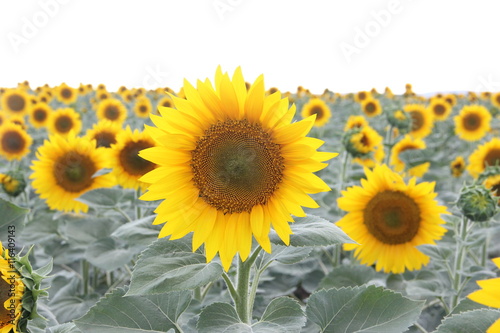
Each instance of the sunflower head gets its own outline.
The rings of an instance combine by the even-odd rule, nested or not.
[[[457,156],[450,164],[450,170],[452,175],[457,178],[461,176],[465,170],[466,166],[466,164],[464,158],[461,156]]]
[[[500,173],[497,174],[489,177],[485,179],[484,183],[485,188],[489,189],[492,195],[498,200],[498,204],[500,204]]]
[[[362,116],[351,115],[348,119],[344,128],[344,132],[346,132],[351,129],[356,128],[361,128],[365,126],[368,126],[368,122],[364,116]]]
[[[331,116],[331,112],[329,107],[322,99],[318,98],[311,98],[303,107],[301,113],[302,118],[307,118],[313,115],[316,115],[315,124],[316,127],[321,127],[325,125],[329,120]]]
[[[472,176],[476,178],[489,166],[500,166],[500,138],[493,138],[493,139],[478,147],[476,149],[469,157],[469,164],[467,169]]]
[[[30,152],[30,147],[32,143],[32,139],[27,132],[17,125],[10,123],[6,123],[0,127],[0,156],[4,156],[6,159],[11,160],[15,159],[20,160]]]
[[[28,113],[32,106],[31,100],[29,95],[22,89],[9,89],[4,92],[1,96],[0,101],[0,109],[1,109],[12,115],[18,115],[23,116]]]
[[[0,182],[4,191],[11,197],[15,197],[22,193],[26,187],[26,182],[24,177],[22,173],[18,172],[11,171],[4,175],[0,175]]]
[[[496,108],[500,108],[500,92],[499,92],[492,94],[490,100],[491,98],[491,102]]]
[[[123,123],[127,116],[127,110],[125,106],[119,100],[112,98],[108,98],[103,100],[98,104],[97,111],[97,118],[100,120],[109,120],[109,121],[121,124]]]
[[[378,115],[382,113],[382,108],[379,101],[377,99],[369,97],[371,98],[369,98],[364,99],[361,103],[361,108],[364,114],[369,117],[373,117]]]
[[[285,244],[289,244],[291,214],[301,217],[305,214],[301,206],[319,207],[307,194],[328,191],[329,187],[312,173],[326,167],[325,161],[337,155],[316,151],[324,142],[305,136],[314,124],[315,115],[298,122],[291,123],[295,113],[295,106],[290,107],[287,99],[282,99],[280,91],[267,96],[261,75],[247,91],[241,69],[237,69],[232,79],[218,68],[213,85],[209,80],[198,81],[196,89],[186,80],[183,88],[185,99],[173,97],[175,109],[159,107],[160,116],[150,115],[155,127],[146,127],[146,131],[156,141],[156,146],[139,152],[139,156],[159,166],[139,179],[149,185],[148,190],[141,198],[145,200],[165,200],[158,206],[155,224],[165,223],[158,237],[170,236],[174,240],[193,232],[193,251],[205,244],[206,257],[209,262],[219,253],[224,269],[228,270],[234,256],[238,253],[242,261],[247,259],[251,250],[252,235],[267,253],[271,251],[269,236],[271,224]]]
[[[63,108],[51,113],[48,121],[47,126],[49,133],[59,135],[66,137],[72,132],[79,133],[82,127],[82,122],[78,113],[74,109],[70,108]]]
[[[360,128],[354,128],[344,133],[342,140],[342,142],[347,151],[354,157],[367,157],[367,155],[374,152],[377,147],[381,145],[383,139],[374,129],[369,126],[365,126]]]
[[[40,128],[46,126],[48,122],[50,114],[53,112],[52,108],[46,103],[42,102],[38,102],[31,110],[29,119],[34,128]]]
[[[493,198],[492,193],[482,185],[474,185],[470,186],[465,186],[461,191],[457,204],[463,215],[473,222],[484,222],[489,220],[497,213],[497,205],[498,199]]]
[[[401,134],[405,134],[409,132],[411,130],[412,120],[410,116],[406,113],[401,111],[402,110],[391,110],[393,111],[386,112],[386,114],[389,124],[393,127],[398,129]]]
[[[409,135],[407,135],[395,144],[391,150],[390,165],[393,166],[396,172],[401,172],[405,170],[406,165],[404,161],[400,158],[400,154],[405,151],[417,149],[425,149],[427,144],[421,139],[416,139]]]
[[[121,124],[107,120],[102,120],[97,123],[93,125],[94,126],[86,131],[85,137],[90,140],[95,140],[97,148],[102,147],[106,148],[110,148],[113,143],[114,145],[117,141],[117,135],[122,129]]]
[[[409,134],[416,138],[424,138],[432,132],[433,122],[433,115],[428,108],[421,104],[408,104],[404,106],[404,111],[407,112],[411,119],[411,129]]]
[[[447,119],[450,114],[452,110],[452,106],[446,101],[442,98],[432,98],[429,107],[428,107],[433,115],[434,115],[434,119],[437,121],[443,121]]]
[[[360,103],[366,100],[367,99],[371,98],[371,96],[370,92],[364,91],[358,91],[354,96],[354,100],[359,103]]]
[[[149,114],[152,110],[152,107],[150,99],[146,96],[139,96],[136,100],[134,107],[134,112],[137,117],[142,118],[147,118]]]
[[[454,118],[456,134],[462,139],[468,141],[477,141],[484,137],[490,129],[491,115],[489,111],[484,106],[478,105],[468,105],[463,107],[459,114]]]
[[[77,101],[78,95],[78,90],[73,88],[69,86],[65,83],[62,83],[62,84],[55,88],[56,96],[57,99],[61,102],[68,105],[73,103]]]

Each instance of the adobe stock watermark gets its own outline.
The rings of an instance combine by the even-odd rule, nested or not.
[[[475,90],[477,92],[484,91],[495,92],[499,92],[500,90],[500,81],[494,81],[493,76],[492,74],[487,74],[489,75],[485,78],[484,76],[479,76],[478,79],[480,83],[477,86]]]
[[[21,19],[22,24],[19,32],[17,33],[12,31],[7,33],[7,37],[16,54],[18,53],[21,45],[30,43],[28,42],[36,37],[43,28],[46,27],[50,20],[59,14],[60,6],[67,4],[71,0],[39,0],[38,3],[39,9],[30,16],[29,17],[23,16]]]
[[[403,10],[403,6],[400,0],[390,0],[388,3],[386,8],[377,11],[373,10],[369,13],[372,19],[365,23],[362,27],[358,26],[354,27],[354,35],[351,42],[342,41],[339,46],[348,64],[351,63],[353,56],[358,54],[370,44],[372,40],[378,36],[384,28],[390,25],[394,15],[400,14]]]
[[[153,90],[157,88],[166,86],[167,79],[171,74],[167,71],[163,71],[160,67],[160,65],[156,65],[154,69],[150,66],[146,66],[144,70],[148,73],[144,77],[142,81],[142,85],[145,89],[149,90]]]
[[[244,0],[214,0],[212,4],[214,9],[222,21],[224,20],[226,13],[234,11],[242,2]]]

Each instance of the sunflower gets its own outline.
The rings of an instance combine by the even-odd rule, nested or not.
[[[362,116],[351,115],[348,119],[344,128],[344,132],[346,132],[351,129],[356,128],[361,128],[365,126],[368,126],[368,122],[364,116]]]
[[[404,106],[404,111],[408,113],[411,117],[412,121],[411,130],[409,133],[411,135],[415,138],[424,138],[432,132],[433,122],[433,113],[423,105],[419,104],[408,104]]]
[[[16,125],[21,128],[21,129],[26,130],[27,128],[24,118],[24,117],[17,115],[12,115],[7,119],[7,123],[15,124]]]
[[[476,178],[484,171],[487,166],[491,166],[500,165],[500,138],[493,138],[493,139],[480,146],[478,146],[474,152],[469,156],[469,164],[467,168],[468,172],[475,178]]]
[[[383,160],[385,156],[384,147],[381,143],[380,145],[376,146],[374,152],[363,157],[359,157],[353,158],[353,163],[357,163],[365,167],[372,168],[373,168],[378,164],[382,163]]]
[[[165,107],[172,108],[174,107],[173,102],[170,96],[165,96],[158,101],[156,109],[160,106]]]
[[[316,98],[311,98],[307,103],[303,105],[301,113],[302,118],[307,118],[312,115],[316,115],[315,126],[320,127],[324,126],[329,120],[331,116],[331,112],[328,106],[322,99]]]
[[[62,83],[62,84],[56,87],[55,88],[55,95],[58,101],[60,101],[60,102],[68,105],[73,103],[77,101],[78,95],[78,90],[73,88],[69,86],[65,83]]]
[[[29,148],[32,143],[32,139],[23,129],[16,125],[11,123],[6,123],[0,127],[0,156],[4,156],[6,159],[11,160],[15,159],[19,160],[21,159],[30,152]]]
[[[95,142],[84,138],[76,137],[72,131],[66,138],[57,135],[49,137],[37,151],[37,160],[33,161],[32,169],[34,173],[29,177],[33,179],[32,186],[41,198],[45,199],[50,209],[55,209],[67,212],[87,212],[88,208],[86,204],[73,200],[87,191],[103,187],[115,186],[114,177],[109,174],[94,176],[95,173],[101,169],[109,167],[109,157],[105,148],[95,148]]]
[[[466,164],[464,158],[461,156],[457,156],[450,164],[450,169],[453,176],[454,177],[460,177],[465,170]]]
[[[152,106],[151,102],[149,98],[145,96],[139,96],[136,100],[134,107],[134,112],[137,117],[143,118],[147,118],[149,114],[150,114],[152,110]]]
[[[452,110],[452,106],[442,98],[432,98],[429,107],[430,112],[434,115],[434,119],[437,121],[443,121],[447,119],[450,114]]]
[[[147,132],[139,132],[137,129],[133,131],[128,127],[117,135],[117,143],[112,145],[110,154],[111,166],[113,169],[112,173],[116,178],[118,184],[125,188],[131,188],[138,189],[139,187],[144,190],[147,185],[139,180],[143,175],[156,168],[156,164],[142,158],[137,154],[141,150],[155,146],[155,142]]]
[[[86,131],[85,137],[90,140],[95,140],[97,148],[101,147],[110,148],[113,143],[114,145],[117,141],[117,135],[122,129],[121,125],[119,124],[105,119],[98,122],[91,128]]]
[[[493,279],[481,280],[477,281],[477,283],[482,289],[477,290],[468,295],[467,297],[475,302],[491,307],[500,308],[500,278],[491,278]],[[500,319],[492,324],[485,333],[496,333],[500,332]],[[497,267],[500,268],[500,258],[491,259]]]
[[[354,157],[368,157],[365,155],[372,153],[382,144],[383,138],[379,135],[379,133],[368,125],[360,128],[354,128],[345,133],[342,141],[347,151]]]
[[[46,126],[49,119],[50,114],[54,111],[52,109],[48,104],[40,102],[33,106],[33,107],[30,112],[30,117],[29,119],[34,128],[40,128]]]
[[[82,123],[80,119],[80,115],[72,108],[66,108],[62,109],[59,109],[51,113],[47,122],[47,126],[49,133],[54,134],[65,136],[69,135],[70,131],[74,131],[76,135],[79,133],[82,127]]]
[[[491,115],[485,107],[480,105],[468,105],[463,107],[459,114],[454,117],[455,129],[456,134],[462,139],[468,141],[477,141],[484,137],[490,129]]]
[[[337,201],[339,208],[349,212],[336,224],[359,244],[344,244],[344,250],[355,250],[354,254],[364,265],[372,265],[376,263],[376,270],[397,274],[402,273],[406,270],[417,270],[429,262],[429,257],[418,250],[417,246],[425,244],[433,244],[445,234],[446,229],[440,225],[446,222],[440,218],[440,214],[447,213],[446,207],[438,205],[435,200],[434,183],[424,182],[416,185],[416,179],[412,178],[407,185],[400,176],[392,171],[385,165],[378,165],[371,171],[365,167],[366,179],[361,181],[361,186],[348,187]]]
[[[15,268],[13,259],[9,255],[8,251],[0,242],[0,333],[19,333],[18,324],[22,315],[22,298],[25,291],[25,286],[19,273]]]
[[[400,172],[404,171],[405,167],[405,163],[400,159],[399,155],[403,152],[408,150],[419,149],[425,149],[427,144],[421,139],[416,139],[408,135],[407,135],[392,147],[390,159],[390,164],[396,172]]]
[[[373,117],[378,115],[382,113],[382,108],[379,101],[377,99],[371,98],[367,98],[361,102],[361,108],[364,113],[369,117]]]
[[[123,123],[127,116],[127,108],[123,104],[123,103],[116,99],[109,98],[103,100],[98,104],[97,111],[97,117],[100,121],[106,119],[119,124]]]
[[[453,94],[447,94],[443,97],[445,101],[449,103],[452,107],[457,103],[457,99],[455,95]]]
[[[0,112],[0,126],[5,123],[6,123],[8,118],[7,117],[5,113],[1,112],[1,109]]]
[[[298,216],[306,216],[301,206],[314,208],[319,206],[306,194],[331,190],[325,183],[313,173],[324,168],[328,164],[322,162],[332,158],[338,154],[315,151],[324,143],[318,139],[305,137],[315,122],[316,114],[299,122],[291,123],[295,113],[295,106],[289,107],[288,99],[282,99],[279,92],[266,96],[262,76],[258,77],[247,93],[240,67],[236,70],[232,80],[219,67],[216,73],[215,90],[209,80],[198,81],[197,90],[188,82],[183,83],[186,99],[173,97],[177,109],[159,108],[161,116],[150,116],[157,128],[148,126],[146,130],[159,146],[141,151],[138,155],[160,166],[139,179],[150,184],[148,191],[141,198],[145,200],[165,200],[156,208],[157,215],[154,224],[166,223],[158,237],[171,235],[170,239],[177,239],[193,231],[193,251],[205,243],[206,261],[211,261],[218,252],[225,270],[229,269],[232,260],[238,251],[241,260],[245,261],[251,252],[252,234],[265,251],[271,252],[269,235],[271,224],[285,244],[289,244],[291,214]]]
[[[367,99],[371,98],[371,96],[370,92],[364,91],[358,91],[354,96],[354,100],[359,103],[360,103],[366,100]]]
[[[492,94],[491,98],[491,102],[495,107],[500,108],[500,92],[498,92],[493,94]]]
[[[485,188],[489,189],[494,196],[499,197],[499,205],[500,203],[500,174],[496,174],[487,178],[486,179],[483,184],[484,184]]]
[[[0,104],[0,108],[6,112],[11,115],[16,115],[23,116],[28,113],[32,105],[31,104],[30,96],[24,90],[20,89],[7,89],[5,93],[1,95]]]
[[[98,89],[95,94],[95,96],[99,101],[103,101],[111,98],[111,94],[104,88],[105,89]]]

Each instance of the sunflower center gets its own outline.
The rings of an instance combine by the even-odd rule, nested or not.
[[[490,166],[500,165],[500,149],[496,148],[498,149],[491,149],[486,155],[484,159],[484,165],[485,167]]]
[[[61,96],[66,99],[68,99],[72,97],[72,91],[70,89],[66,88],[65,88],[61,90]]]
[[[433,110],[435,115],[441,116],[442,115],[445,113],[446,109],[442,104],[438,104],[434,106]]]
[[[364,211],[364,222],[369,232],[376,238],[383,243],[392,245],[405,243],[411,241],[418,232],[420,224],[420,209],[413,199],[401,192],[397,191],[384,191],[375,195],[368,203]]]
[[[481,120],[477,114],[469,114],[465,116],[463,120],[463,125],[465,129],[469,131],[473,131],[477,130],[480,126],[481,124]]]
[[[143,140],[140,140],[136,142],[131,141],[127,143],[124,148],[120,151],[119,158],[120,164],[125,171],[129,174],[134,175],[142,175],[154,169],[155,164],[142,158],[138,154],[141,150],[152,147],[151,143]]]
[[[18,131],[12,130],[13,131],[9,131],[5,132],[1,140],[2,149],[7,152],[10,153],[17,153],[21,152],[24,148],[26,144],[26,143],[22,135]]]
[[[172,104],[168,99],[166,102],[165,100],[162,104],[162,106],[167,107],[171,107],[172,105]]]
[[[205,135],[198,140],[196,148],[192,153],[193,182],[200,191],[200,196],[211,206],[226,213],[240,213],[244,211],[250,212],[255,205],[266,204],[283,179],[284,160],[281,154],[279,145],[273,142],[271,135],[258,124],[251,124],[246,119],[242,120],[228,120],[214,124],[205,131]]]
[[[71,192],[80,192],[90,187],[93,182],[92,176],[97,170],[94,163],[90,157],[80,154],[74,151],[70,151],[58,159],[54,164],[53,173],[56,183],[66,191]]]
[[[365,111],[369,114],[374,113],[376,111],[376,107],[374,103],[370,102],[365,105]]]
[[[322,119],[324,115],[323,109],[322,108],[318,106],[314,106],[310,111],[310,115],[314,115],[315,114],[317,115],[316,120],[316,121]]]
[[[93,136],[96,141],[96,147],[104,147],[108,148],[112,145],[110,144],[114,144],[117,142],[115,134],[106,131],[102,131],[102,132],[97,133]]]
[[[424,117],[422,113],[418,111],[411,111],[410,113],[412,120],[412,130],[415,131],[420,129],[424,124]]]
[[[363,134],[360,140],[360,142],[363,146],[368,147],[370,144],[369,138],[364,134]]]
[[[146,113],[147,109],[148,108],[144,105],[141,105],[139,108],[140,113]]]
[[[58,117],[55,123],[55,126],[58,132],[61,133],[66,133],[70,131],[73,127],[73,121],[71,117],[64,115],[59,117]]]
[[[34,109],[33,117],[36,121],[41,122],[45,121],[47,117],[48,114],[47,113],[44,109],[36,109],[35,111]]]
[[[119,118],[120,113],[117,107],[113,105],[111,105],[107,107],[105,111],[105,118],[109,119],[110,120],[115,120]]]
[[[361,101],[365,99],[367,98],[365,97],[367,97],[365,92],[359,92],[358,95],[358,99]]]
[[[496,101],[499,105],[500,103],[500,95],[496,95],[495,98]]]
[[[7,100],[7,104],[10,110],[15,111],[13,112],[18,112],[22,111],[25,107],[26,102],[24,98],[22,96],[18,95],[11,95]]]

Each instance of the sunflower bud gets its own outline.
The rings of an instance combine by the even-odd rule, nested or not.
[[[20,172],[9,172],[6,174],[0,176],[0,180],[3,190],[10,196],[15,197],[22,193],[26,187],[26,182],[23,176]]]
[[[477,222],[483,222],[488,221],[491,217],[495,215],[497,207],[496,206],[497,200],[493,198],[491,192],[483,186],[479,185],[473,185],[462,188],[457,204],[463,215],[472,221]]]
[[[401,134],[405,134],[409,132],[411,128],[412,124],[412,121],[410,116],[406,113],[400,110],[394,110],[386,113],[388,121],[390,125],[398,129],[401,133]]]
[[[364,128],[355,128],[357,127],[351,129],[344,133],[342,140],[342,142],[345,148],[354,158],[363,157],[363,158],[368,156],[372,150],[369,146],[365,144],[368,140],[367,136],[364,133]]]

